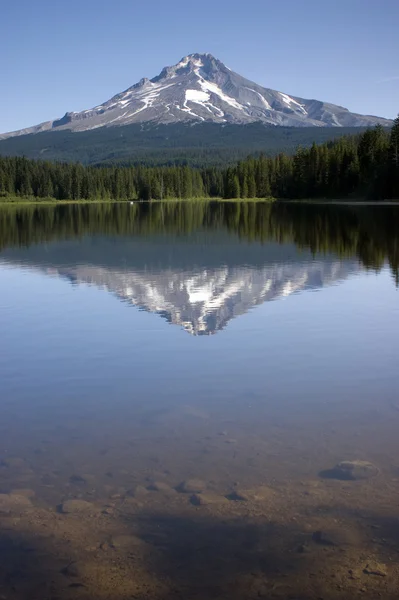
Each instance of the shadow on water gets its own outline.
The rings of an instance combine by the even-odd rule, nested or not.
[[[54,599],[58,597],[59,590],[63,587],[61,582],[57,575],[63,567],[63,561],[59,560],[47,540],[36,535],[26,534],[22,532],[16,532],[3,525],[0,534],[0,598],[13,599]]]
[[[163,600],[173,600],[177,598],[209,599],[220,598],[240,599],[245,598],[277,598],[305,600],[326,598],[352,598],[360,592],[365,597],[397,598],[396,583],[380,574],[371,579],[365,572],[368,564],[384,565],[370,559],[365,547],[351,547],[352,541],[346,532],[330,530],[326,534],[322,531],[308,532],[294,516],[287,516],[288,525],[249,517],[228,520],[199,516],[192,518],[178,518],[160,515],[142,518],[140,524],[140,537],[156,545],[158,551],[149,557],[148,568],[159,577],[170,580],[172,588],[162,596]],[[373,525],[374,541],[382,544],[376,560],[388,561],[392,547],[386,547],[386,535],[394,519],[385,519],[367,515]],[[399,530],[396,524],[389,536],[391,544],[399,544]],[[350,529],[349,519],[355,522],[364,518],[363,514],[346,512]],[[343,516],[338,507],[333,511],[334,517]]]
[[[110,546],[97,568],[104,570],[96,582],[85,577],[85,562],[71,546],[69,554],[64,546],[62,555],[57,556],[57,541],[3,531],[0,537],[0,554],[1,564],[0,597],[20,599],[93,598],[158,598],[165,600],[193,598],[198,599],[227,598],[234,599],[263,597],[268,598],[312,598],[321,593],[320,582],[307,582],[309,563],[295,548],[304,540],[299,531],[287,532],[283,527],[270,523],[252,523],[245,519],[228,520],[199,516],[195,518],[148,514],[141,516],[133,531],[144,544],[142,552],[144,563],[138,556],[136,544],[123,548],[125,556],[122,562],[118,549]],[[124,584],[115,580],[112,592],[104,589],[103,578],[115,578],[115,564],[121,577],[129,579],[133,586],[129,592],[123,592]],[[317,569],[317,561],[312,557],[312,570]]]
[[[141,538],[155,546],[157,551],[149,557],[148,568],[162,579],[170,580],[172,587],[162,598],[212,598],[225,597],[236,598],[264,596],[282,588],[296,594],[295,584],[289,582],[290,575],[298,575],[300,568],[290,556],[284,547],[284,539],[295,535],[288,536],[282,527],[273,523],[254,523],[244,518],[226,520],[210,516],[182,517],[163,515],[149,516],[140,518],[139,531]]]
[[[47,537],[4,530],[0,535],[0,598],[54,600],[58,598],[161,598],[165,600],[181,598],[200,598],[207,599],[225,597],[234,598],[255,597],[282,588],[294,591],[295,587],[288,583],[287,577],[298,568],[280,551],[273,547],[273,543],[284,538],[280,529],[272,524],[256,525],[240,520],[229,522],[212,518],[185,518],[148,514],[140,518],[134,530],[143,543],[144,564],[138,555],[137,546],[123,547],[124,555],[122,560],[117,547],[108,546],[108,551],[98,550],[101,556],[97,569],[102,572],[95,578],[90,577],[90,568],[86,569],[85,561],[71,544],[68,550],[64,538],[61,553],[57,546],[57,540],[54,534]],[[279,577],[283,583],[276,583],[268,580],[268,576]],[[113,580],[112,592],[109,585],[104,585],[104,579]],[[120,581],[114,574],[119,573]],[[281,597],[281,589],[276,597]]]
[[[231,518],[204,513],[178,516],[159,511],[155,513],[143,511],[134,518],[123,518],[124,539],[105,537],[106,541],[89,550],[76,547],[71,528],[68,535],[60,523],[54,528],[49,525],[47,533],[34,531],[28,534],[3,525],[0,537],[0,597],[9,600],[66,600],[71,598],[124,600],[130,598],[164,600],[209,600],[220,598],[233,600],[265,598],[306,600],[350,598],[355,597],[397,599],[397,578],[392,577],[393,565],[389,565],[388,574],[366,575],[367,565],[375,569],[388,562],[393,549],[399,545],[399,530],[397,520],[367,512],[319,506],[319,510],[334,517],[348,519],[342,533],[306,530],[306,515],[287,515],[287,525],[253,515]],[[373,531],[374,541],[379,549],[371,559],[366,547],[352,547],[348,530],[360,521]],[[86,542],[89,546],[94,542],[88,534]],[[87,528],[88,520],[82,519],[82,524]],[[72,519],[72,527],[79,521]]]
[[[344,471],[339,468],[333,468],[329,469],[323,470],[319,472],[319,477],[323,479],[329,479],[343,481],[351,481],[354,479],[349,471]]]

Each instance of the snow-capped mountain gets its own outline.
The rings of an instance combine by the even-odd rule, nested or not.
[[[355,114],[340,106],[316,100],[307,100],[260,86],[232,71],[220,61],[209,54],[191,54],[173,66],[164,68],[159,75],[152,79],[144,78],[136,84],[102,104],[81,112],[67,112],[62,118],[18,131],[0,135],[0,139],[13,136],[52,130],[86,131],[98,128],[148,122],[165,124],[183,122],[199,123],[204,122],[242,124],[259,121],[267,124],[285,126],[355,127],[359,126],[390,125],[392,121],[378,117]]]

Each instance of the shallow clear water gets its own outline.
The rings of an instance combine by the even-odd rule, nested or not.
[[[74,206],[0,209],[0,413],[0,494],[0,519],[7,536],[0,538],[0,550],[7,558],[0,570],[0,583],[6,597],[91,597],[95,598],[346,597],[394,593],[398,575],[391,563],[399,549],[397,494],[399,490],[398,305],[399,207],[236,204]],[[336,476],[333,467],[344,460],[367,460],[373,467],[363,479]],[[389,566],[389,576],[368,575],[364,570],[371,559]],[[200,478],[202,493],[182,492],[181,482]],[[72,498],[91,502],[82,510],[69,512],[63,504]],[[65,573],[69,561],[77,561],[79,574]],[[26,506],[17,504],[21,495],[28,498]],[[39,558],[24,565],[31,554]]]

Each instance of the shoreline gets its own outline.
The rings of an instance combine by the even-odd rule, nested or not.
[[[0,200],[0,206],[28,206],[32,205],[45,206],[70,205],[79,204],[87,205],[98,204],[150,204],[188,202],[221,202],[244,203],[275,203],[315,204],[332,205],[371,206],[394,206],[399,205],[399,199],[395,200],[360,200],[334,199],[330,200],[326,199],[303,199],[271,198],[208,198],[204,197],[200,198],[174,198],[147,200],[102,200],[98,199],[90,200],[82,199],[76,200],[62,199],[64,200],[9,197],[9,198]]]
[[[135,205],[146,204],[189,202],[266,202],[270,203],[278,200],[274,198],[234,198],[230,199],[220,198],[209,198],[205,197],[197,198],[169,198],[161,200],[157,199],[149,200],[85,200],[87,199],[71,200],[42,199],[10,197],[10,199],[4,199],[0,200],[0,206],[27,205],[35,205],[50,206],[59,205],[82,204],[86,205],[97,204],[131,204]]]

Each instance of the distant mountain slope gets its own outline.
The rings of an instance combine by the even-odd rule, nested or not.
[[[345,135],[360,133],[364,128],[288,127],[276,127],[259,123],[251,123],[246,125],[207,123],[201,123],[193,126],[188,123],[176,123],[171,125],[141,124],[134,124],[121,127],[104,127],[88,131],[76,132],[65,130],[55,130],[34,134],[12,137],[0,141],[0,155],[15,156],[26,156],[27,158],[79,162],[86,164],[132,164],[143,163],[151,165],[189,164],[193,166],[224,165],[229,162],[233,163],[259,151],[271,156],[280,152],[293,153],[298,146],[308,147],[314,142],[323,143]]]
[[[259,121],[271,125],[299,127],[306,126],[333,127],[366,127],[378,124],[389,126],[390,121],[381,117],[367,116],[349,112],[346,108],[322,101],[296,97],[261,86],[232,71],[220,61],[209,54],[191,54],[172,67],[165,67],[158,76],[150,80],[145,78],[102,104],[80,112],[67,112],[62,118],[14,132],[3,134],[2,138],[41,132],[56,129],[60,130],[85,131],[107,126],[120,126],[135,123],[159,123],[204,122],[246,124]]]

